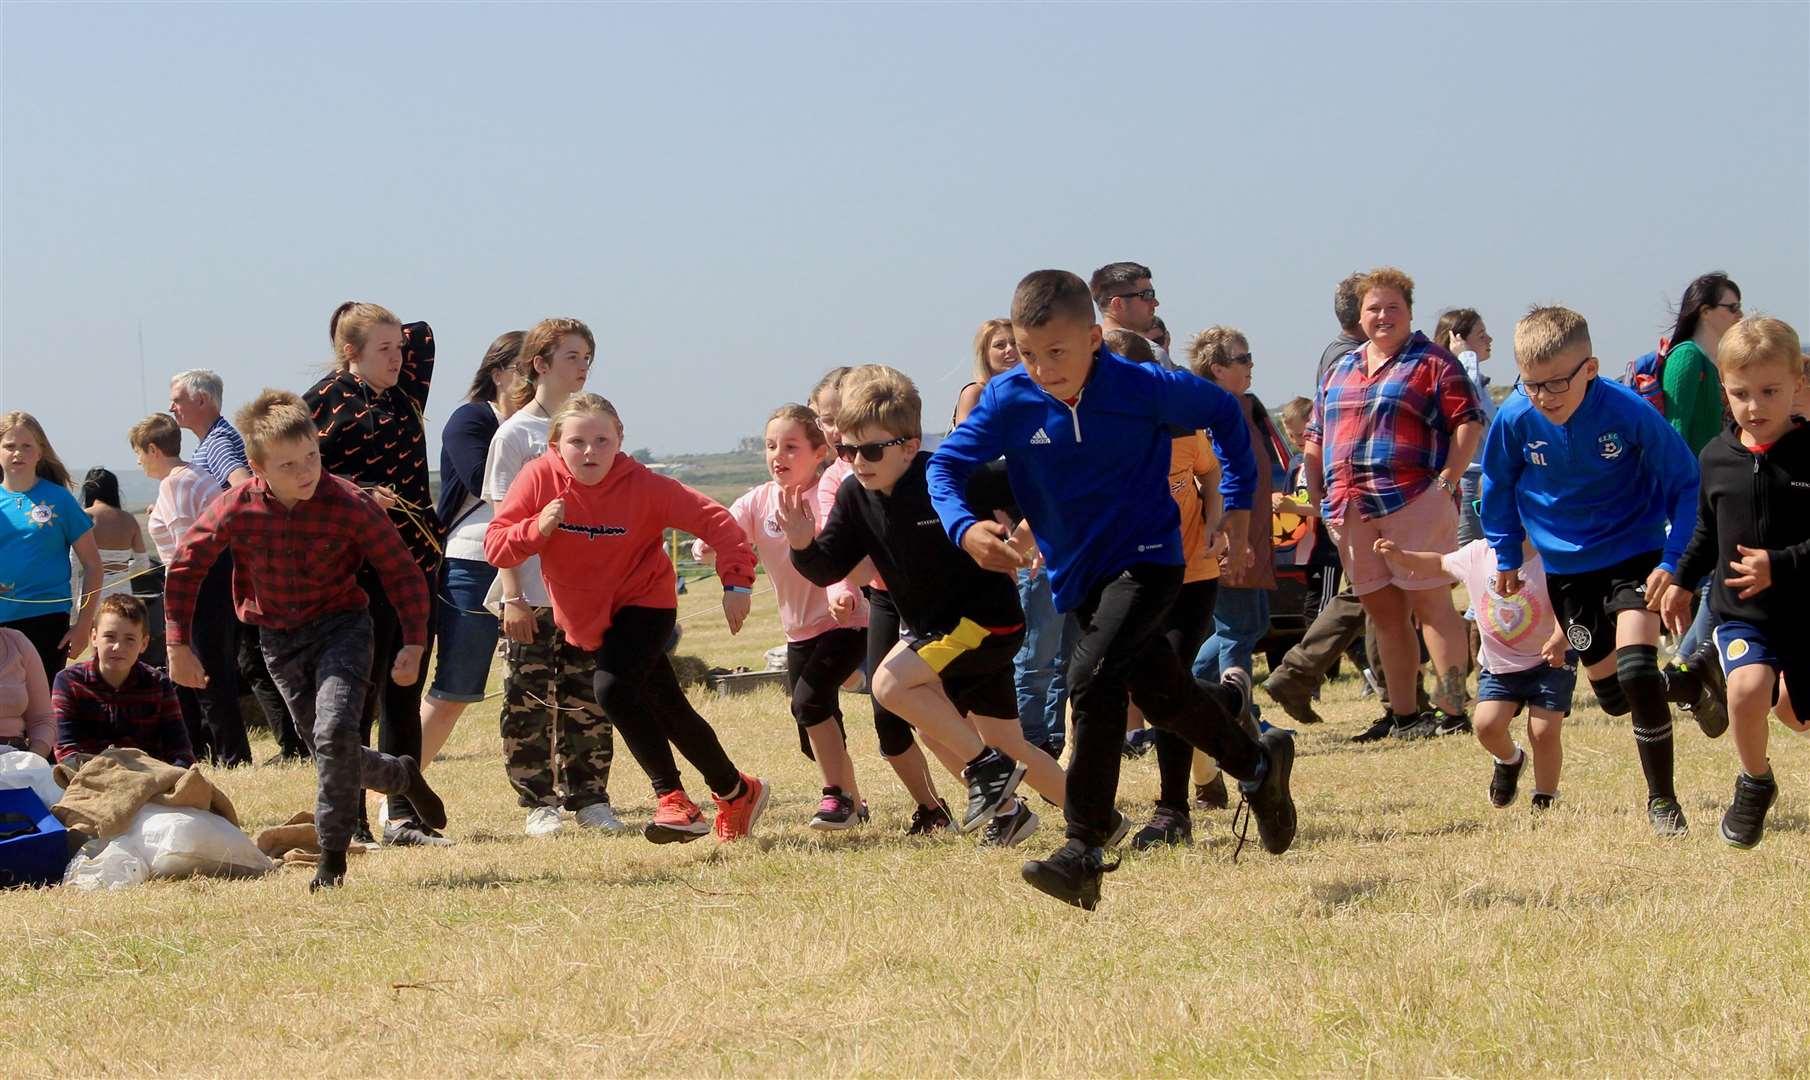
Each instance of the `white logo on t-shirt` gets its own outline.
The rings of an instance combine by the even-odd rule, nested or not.
[[[1049,445],[1052,441],[1044,429],[1040,427],[1030,439],[1030,445]]]

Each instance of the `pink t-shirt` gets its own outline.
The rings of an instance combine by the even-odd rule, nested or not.
[[[815,528],[820,532],[827,521],[838,491],[845,479],[853,474],[852,465],[837,457],[820,477],[817,491],[818,511]],[[864,583],[883,591],[887,588],[870,559],[863,559],[846,582],[834,584],[827,589],[832,597],[842,590],[849,590],[859,595],[859,584]]]
[[[813,584],[798,573],[791,562],[790,545],[777,521],[779,485],[772,480],[737,498],[730,508],[730,514],[743,529],[774,588],[783,629],[789,642],[806,641],[839,627],[864,628],[867,624],[867,604],[861,598],[854,616],[847,624],[838,624],[830,614],[826,590]],[[700,540],[693,548],[700,556],[709,557]]]
[[[1528,555],[1521,568],[1522,588],[1512,597],[1502,597],[1491,588],[1497,557],[1486,541],[1479,538],[1440,559],[1445,570],[1464,584],[1470,596],[1480,633],[1480,665],[1494,675],[1528,670],[1546,664],[1541,648],[1554,635],[1556,620],[1550,602],[1544,566],[1536,553]]]

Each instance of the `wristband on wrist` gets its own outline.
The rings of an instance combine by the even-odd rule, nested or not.
[[[516,596],[509,596],[503,597],[501,603],[505,605],[512,603],[527,603],[527,599],[525,595],[518,595]]]
[[[752,591],[750,587],[724,584],[723,588],[725,593],[751,594]]]

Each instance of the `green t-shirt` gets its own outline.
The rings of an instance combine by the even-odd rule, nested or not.
[[[1666,401],[1667,420],[1686,442],[1695,456],[1719,433],[1723,428],[1724,407],[1719,373],[1705,353],[1693,341],[1685,341],[1672,347],[1666,357],[1662,383]]]

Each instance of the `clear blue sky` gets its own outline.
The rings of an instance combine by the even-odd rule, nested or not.
[[[1178,337],[1217,322],[1242,327],[1257,354],[1256,390],[1273,405],[1303,391],[1332,326],[1330,287],[1351,269],[1396,263],[1418,279],[1417,325],[1457,303],[1480,308],[1498,340],[1497,374],[1512,378],[1511,323],[1533,301],[1561,301],[1586,313],[1609,369],[1651,346],[1688,279],[1715,267],[1733,274],[1749,302],[1810,332],[1810,12],[1804,3],[1527,5],[704,5],[642,6],[116,5],[0,6],[4,101],[0,124],[0,407],[37,413],[68,463],[132,469],[124,430],[163,398],[170,372],[197,365],[222,371],[231,408],[265,385],[305,389],[327,362],[326,318],[340,299],[373,299],[437,329],[440,368],[428,414],[434,440],[491,338],[550,314],[585,318],[601,338],[591,385],[622,408],[629,445],[666,453],[728,449],[835,363],[889,362],[917,378],[935,428],[965,381],[974,326],[1004,309],[1025,271],[1132,259],[1152,265],[1164,315]],[[149,392],[141,396],[138,333],[142,323]]]

